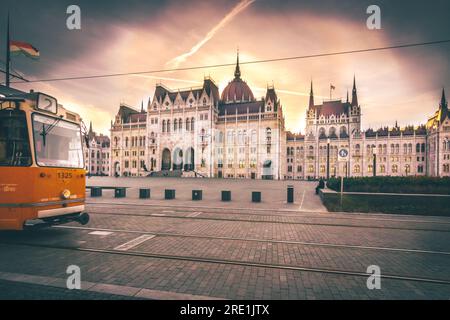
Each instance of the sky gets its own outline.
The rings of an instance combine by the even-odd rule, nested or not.
[[[0,69],[4,69],[6,16],[9,7],[11,18],[11,39],[28,42],[40,50],[40,59],[36,61],[21,56],[13,58],[12,68],[29,80],[154,70],[234,63],[238,47],[241,62],[256,60],[354,50],[450,39],[450,0],[411,1],[399,0],[339,0],[289,1],[256,0],[174,1],[90,1],[0,0]],[[241,65],[242,78],[248,83],[256,97],[264,96],[267,85],[274,85],[283,106],[287,129],[295,132],[304,131],[310,84],[312,79],[317,105],[330,98],[330,83],[336,88],[331,95],[333,99],[345,99],[355,75],[362,112],[362,128],[392,126],[397,122],[401,126],[422,124],[437,109],[443,87],[450,93],[450,43],[438,45],[258,64]],[[112,120],[122,102],[138,109],[153,96],[155,84],[160,82],[173,89],[201,86],[204,76],[210,76],[219,86],[220,92],[233,78],[234,66],[117,77],[48,82],[12,83],[16,89],[41,91],[56,97],[63,106],[79,113],[87,124],[92,121],[95,132],[107,134]],[[69,30],[66,26],[67,6],[77,4],[81,10],[81,30]],[[377,4],[381,10],[381,30],[369,30],[366,25],[368,5]]]

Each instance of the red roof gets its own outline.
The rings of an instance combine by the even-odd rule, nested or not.
[[[350,104],[348,103],[344,103],[340,100],[336,100],[338,101],[324,101],[322,105],[315,105],[314,107],[317,111],[317,113],[318,117],[322,115],[326,117],[333,115],[338,116],[339,116],[344,113],[344,114],[348,114],[348,112]]]

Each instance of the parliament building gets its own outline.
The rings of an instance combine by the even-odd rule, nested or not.
[[[437,112],[423,125],[413,126],[361,130],[361,107],[359,103],[356,82],[354,78],[351,99],[347,93],[347,101],[335,100],[316,103],[311,82],[309,103],[306,113],[306,128],[304,134],[294,134],[286,130],[282,106],[274,87],[267,87],[265,96],[258,100],[242,77],[238,57],[233,78],[220,94],[217,84],[210,78],[205,78],[201,87],[184,90],[174,90],[158,83],[145,111],[143,105],[139,111],[123,103],[111,125],[110,160],[110,175],[129,176],[163,175],[170,176],[197,176],[223,178],[273,179],[314,179],[336,176],[408,176],[413,175],[450,176],[450,118],[444,90]],[[347,148],[349,152],[349,162],[338,162],[338,152],[339,148]]]

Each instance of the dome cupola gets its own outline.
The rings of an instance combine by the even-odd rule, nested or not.
[[[234,79],[230,82],[228,84],[223,91],[221,97],[222,102],[226,103],[241,102],[245,102],[254,101],[254,96],[250,88],[245,81],[241,80],[241,75],[239,63],[239,52],[237,55],[237,61],[234,75]]]

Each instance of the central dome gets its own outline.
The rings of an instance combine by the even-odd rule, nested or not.
[[[237,62],[235,72],[235,78],[230,82],[228,84],[223,91],[221,96],[221,100],[226,103],[237,102],[252,101],[254,100],[254,96],[250,88],[245,81],[240,78],[239,56],[238,55]]]

